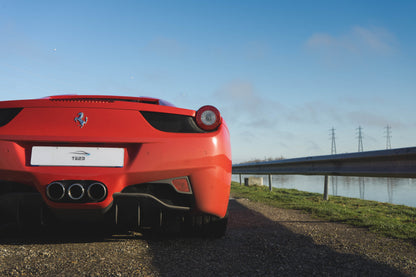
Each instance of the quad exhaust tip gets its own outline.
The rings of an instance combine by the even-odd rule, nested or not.
[[[48,198],[54,201],[58,201],[64,198],[65,194],[65,186],[60,182],[51,182],[47,187],[46,191]]]
[[[84,188],[81,184],[77,183],[73,183],[73,184],[69,186],[68,191],[68,195],[70,199],[75,200],[79,200],[83,197],[85,193],[85,189]]]
[[[88,202],[99,202],[105,199],[107,195],[107,190],[106,186],[102,183],[98,182],[92,182],[91,184],[79,182],[71,183],[65,182],[54,181],[47,186],[46,191],[47,197],[53,201],[60,202],[67,202],[68,200],[77,201],[82,200]]]
[[[107,190],[104,184],[97,182],[92,184],[88,187],[88,188],[87,192],[88,196],[91,200],[96,201],[98,202],[104,200],[107,195]]]

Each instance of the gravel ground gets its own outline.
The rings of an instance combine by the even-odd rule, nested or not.
[[[14,236],[0,239],[0,276],[7,276],[140,276],[323,276],[416,276],[416,246],[410,243],[377,236],[359,228],[354,228],[346,225],[316,220],[298,211],[273,208],[243,199],[232,199],[230,203],[230,217],[229,226],[226,236],[220,239],[187,238],[175,235],[143,236],[137,232],[125,235],[104,236],[56,234],[52,236],[20,237]]]

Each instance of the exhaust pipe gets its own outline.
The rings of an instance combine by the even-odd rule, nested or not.
[[[65,186],[60,182],[52,182],[47,186],[46,191],[47,197],[53,201],[58,201],[65,197]]]
[[[73,183],[73,184],[69,186],[68,191],[68,195],[70,199],[75,200],[79,200],[83,197],[85,193],[85,189],[84,188],[81,184],[77,183]]]
[[[87,193],[89,198],[94,201],[98,202],[104,200],[107,195],[107,190],[105,185],[101,183],[97,182],[96,183],[92,183],[88,188]]]

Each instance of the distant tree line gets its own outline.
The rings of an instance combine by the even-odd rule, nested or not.
[[[282,156],[278,157],[266,157],[263,159],[252,159],[241,163],[249,163],[262,162],[266,161],[281,160],[286,159]]]

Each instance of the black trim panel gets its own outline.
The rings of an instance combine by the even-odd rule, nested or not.
[[[143,116],[152,126],[158,130],[166,132],[179,133],[204,133],[204,131],[198,127],[193,117],[189,116],[175,114],[154,112],[144,111],[140,112]]]
[[[24,108],[7,108],[3,109],[0,109],[0,127],[2,127],[6,125],[16,117],[23,109]]]

